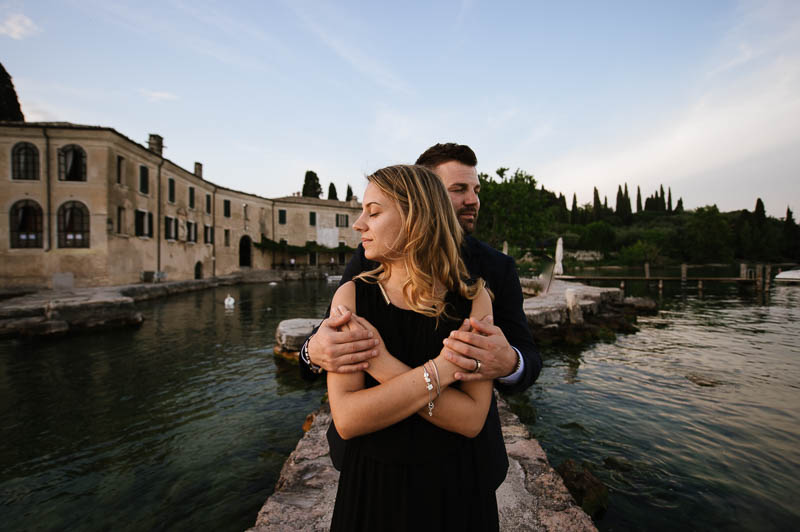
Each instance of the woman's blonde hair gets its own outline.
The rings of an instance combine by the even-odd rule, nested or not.
[[[480,279],[473,283],[467,283],[469,274],[460,255],[460,250],[464,236],[446,189],[438,176],[424,166],[408,165],[397,165],[381,169],[367,177],[368,181],[380,189],[383,194],[397,202],[402,217],[403,227],[398,252],[409,276],[403,287],[405,302],[416,312],[439,319],[442,315],[450,317],[445,308],[445,290],[457,293],[472,301],[484,287],[484,281]],[[376,269],[355,276],[369,282],[381,282],[391,275],[391,264],[387,262],[379,265]]]

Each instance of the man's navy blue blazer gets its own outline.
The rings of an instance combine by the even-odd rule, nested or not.
[[[534,342],[522,308],[522,293],[515,264],[513,259],[471,236],[466,236],[462,248],[462,258],[471,276],[483,278],[494,297],[492,303],[494,324],[502,330],[509,344],[519,350],[524,360],[524,373],[517,383],[509,385],[494,381],[495,387],[503,393],[514,393],[525,390],[533,384],[542,369],[542,361]],[[495,398],[493,396],[485,425],[477,437],[484,449],[488,460],[480,464],[483,478],[495,489],[501,484],[506,475],[508,464]],[[378,264],[365,258],[363,246],[359,245],[358,249],[345,268],[340,285],[350,280],[357,274],[376,268]],[[338,470],[344,454],[344,443],[331,423],[328,433],[331,459]],[[308,379],[316,377],[301,358],[300,362],[301,374]]]

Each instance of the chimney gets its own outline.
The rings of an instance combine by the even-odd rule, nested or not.
[[[163,148],[163,137],[157,134],[149,134],[148,147],[149,150],[154,152],[160,156],[162,156]]]
[[[198,162],[195,162],[194,169],[194,173],[197,177],[202,178],[203,171],[202,163]]]

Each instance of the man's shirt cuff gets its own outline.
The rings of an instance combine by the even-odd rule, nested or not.
[[[502,384],[511,385],[518,383],[521,379],[524,372],[524,359],[521,354],[519,350],[513,346],[511,346],[517,354],[518,360],[518,365],[514,372],[507,376],[496,379]]]

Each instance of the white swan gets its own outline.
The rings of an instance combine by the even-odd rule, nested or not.
[[[224,305],[226,309],[233,309],[235,304],[235,299],[229,294],[227,294],[227,296],[224,301]]]

